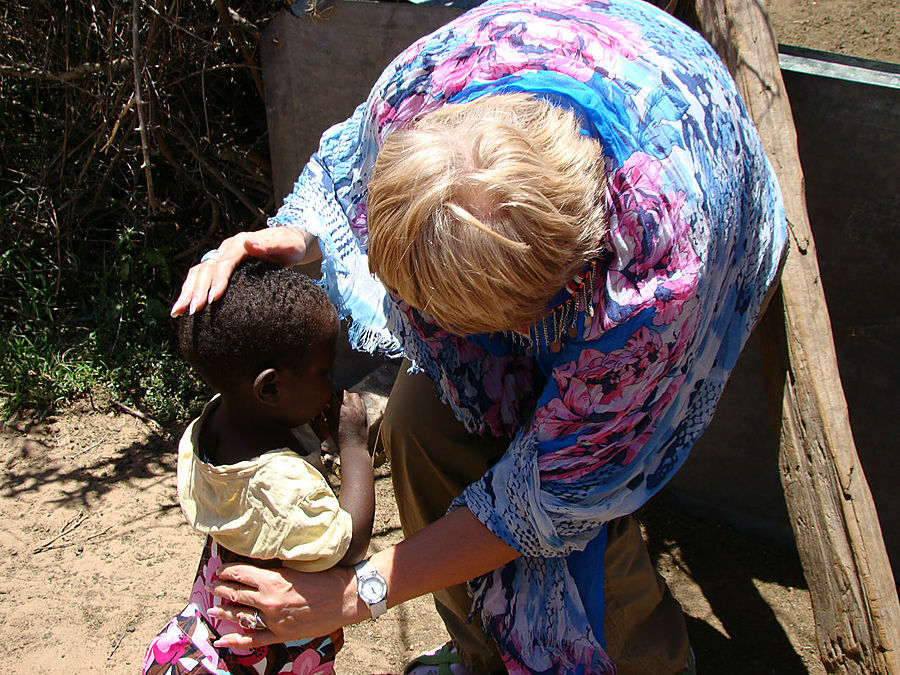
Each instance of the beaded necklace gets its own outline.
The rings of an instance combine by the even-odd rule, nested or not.
[[[526,349],[536,348],[540,351],[542,342],[544,347],[555,354],[561,351],[564,337],[576,338],[578,334],[577,318],[580,311],[584,313],[584,328],[590,327],[594,314],[593,295],[599,258],[595,258],[581,271],[548,303],[549,311],[536,323],[528,328],[512,331],[504,331],[515,343]]]

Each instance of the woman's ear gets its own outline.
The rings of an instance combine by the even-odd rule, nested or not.
[[[278,371],[273,368],[267,368],[259,373],[254,380],[253,385],[253,393],[255,398],[264,405],[273,406],[277,406],[280,391]]]

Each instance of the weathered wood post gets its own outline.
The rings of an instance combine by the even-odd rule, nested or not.
[[[833,343],[831,328],[806,207],[804,185],[792,115],[778,63],[777,46],[765,12],[763,0],[671,0],[666,8],[682,18],[692,11],[702,33],[715,48],[735,78],[744,101],[757,126],[783,191],[789,227],[790,250],[781,278],[781,285],[761,324],[767,372],[767,384],[779,431],[781,479],[804,572],[810,589],[820,655],[828,672],[900,674],[900,606],[874,503],[855,449]]]

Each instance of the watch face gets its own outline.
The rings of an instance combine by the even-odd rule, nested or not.
[[[359,581],[358,594],[366,603],[371,604],[377,603],[384,599],[386,592],[386,585],[384,581],[377,577],[371,576],[363,578]]]

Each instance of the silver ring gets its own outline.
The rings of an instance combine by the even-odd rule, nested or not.
[[[267,629],[267,626],[257,610],[252,614],[241,614],[238,619],[238,622],[242,629],[249,630],[261,631]]]
[[[213,249],[208,251],[201,257],[200,262],[203,263],[209,260],[214,261],[218,259],[219,255],[219,249]]]

